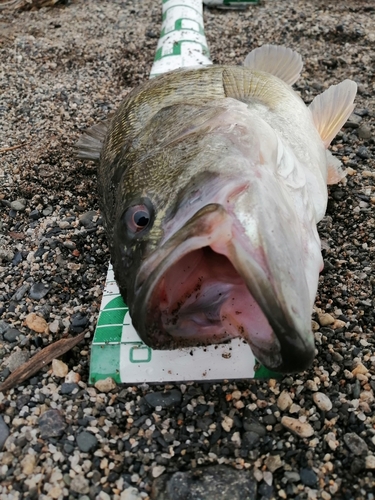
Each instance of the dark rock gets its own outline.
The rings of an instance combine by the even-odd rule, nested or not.
[[[355,433],[346,433],[343,438],[346,445],[354,455],[358,455],[359,456],[367,453],[368,451],[368,447],[365,441],[359,436]]]
[[[76,440],[78,446],[81,451],[87,453],[92,451],[97,447],[98,441],[96,437],[91,433],[86,431],[84,431],[77,435]]]
[[[79,223],[86,228],[90,228],[94,226],[93,218],[98,216],[98,213],[95,211],[90,211],[83,214],[79,217]]]
[[[178,405],[181,403],[182,397],[181,391],[177,389],[173,389],[165,392],[163,391],[150,393],[146,394],[144,398],[149,405],[153,407],[160,406],[166,408],[170,407],[174,405]]]
[[[368,159],[370,158],[370,154],[368,150],[365,146],[360,146],[357,151],[356,154],[356,155],[362,159]]]
[[[318,482],[318,478],[315,472],[310,468],[304,468],[300,470],[300,478],[302,483],[306,486],[312,487],[316,486],[317,482]]]
[[[74,383],[62,383],[61,386],[60,390],[60,394],[64,395],[69,394],[71,394],[75,389],[79,388],[78,384]]]
[[[49,287],[47,286],[43,283],[39,282],[32,285],[32,286],[29,293],[29,297],[34,300],[40,300],[47,295],[49,291]]]
[[[14,328],[10,328],[4,333],[3,337],[5,341],[12,343],[17,341],[18,338],[19,340],[20,335],[22,335],[20,331]]]
[[[33,220],[38,220],[40,217],[40,212],[36,209],[34,210],[32,210],[29,214],[29,218]]]
[[[10,324],[9,324],[2,320],[0,320],[0,335],[4,333],[10,328]]]
[[[252,431],[248,431],[243,434],[242,441],[242,447],[246,449],[248,451],[254,449],[260,441],[260,437],[258,433]]]
[[[81,333],[87,326],[89,322],[88,318],[80,313],[77,313],[72,315],[71,320],[70,331],[74,333]]]
[[[273,415],[272,414],[264,416],[263,421],[266,425],[274,425],[277,421],[276,417]]]
[[[9,429],[7,425],[4,421],[2,416],[0,416],[0,450],[1,452],[7,439],[10,433]]]
[[[65,421],[58,410],[53,409],[45,412],[39,419],[38,423],[40,430],[42,439],[53,437],[58,437],[62,435],[67,425]]]
[[[30,286],[27,282],[17,289],[16,293],[12,296],[12,300],[19,302],[23,297],[28,290]]]
[[[352,113],[345,124],[344,127],[349,128],[358,128],[362,119],[362,117],[357,114]]]
[[[224,465],[216,465],[192,470],[187,472],[177,472],[171,475],[164,475],[154,481],[152,498],[156,500],[215,500],[220,499],[241,500],[255,500],[257,492],[257,483],[250,471],[244,471],[236,470]]]

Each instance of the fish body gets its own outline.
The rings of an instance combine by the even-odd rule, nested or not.
[[[325,149],[353,109],[355,84],[348,80],[322,94],[308,108],[290,86],[297,79],[301,66],[300,55],[283,47],[265,46],[250,53],[243,67],[220,66],[171,72],[149,81],[130,93],[120,106],[108,126],[96,129],[78,145],[82,156],[99,160],[98,178],[100,203],[105,223],[115,277],[130,311],[134,326],[145,343],[157,350],[219,342],[239,336],[249,343],[256,357],[269,369],[284,372],[300,371],[309,366],[315,353],[314,340],[311,330],[311,312],[317,289],[322,260],[316,224],[324,215],[327,202],[327,181],[336,182],[343,176],[338,161]]]

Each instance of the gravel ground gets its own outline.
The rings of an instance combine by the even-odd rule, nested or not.
[[[0,499],[17,499],[187,499],[375,499],[375,349],[374,274],[375,136],[374,119],[375,7],[372,1],[269,0],[244,12],[205,11],[205,27],[214,63],[240,64],[250,49],[268,42],[286,45],[301,52],[305,63],[303,74],[296,86],[307,104],[320,91],[348,77],[359,83],[357,110],[331,147],[348,169],[347,181],[331,189],[327,215],[320,226],[325,264],[313,316],[317,354],[312,370],[276,381],[247,381],[159,386],[117,387],[107,392],[87,385],[90,341],[96,322],[108,261],[108,251],[97,203],[95,166],[74,160],[72,146],[84,129],[110,114],[132,87],[148,78],[159,33],[161,13],[160,0],[77,0],[50,8],[18,12],[0,11],[0,148],[23,146],[0,154],[0,375],[3,380],[18,366],[55,340],[88,329],[86,341],[19,387],[0,395]]]

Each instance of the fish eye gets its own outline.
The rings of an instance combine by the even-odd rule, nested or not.
[[[148,206],[146,206],[150,204],[136,204],[138,205],[131,206],[127,208],[124,214],[123,219],[129,232],[134,235],[140,233],[150,226],[152,221],[152,209]]]

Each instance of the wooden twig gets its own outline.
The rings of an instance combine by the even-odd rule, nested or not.
[[[27,145],[29,143],[22,143],[24,144],[19,144],[14,146],[8,147],[6,147],[0,148],[0,153],[2,153],[15,150],[23,147]]]
[[[61,339],[48,346],[35,355],[28,361],[15,370],[0,386],[0,392],[4,392],[11,389],[16,386],[21,384],[48,364],[54,359],[60,357],[71,349],[81,341],[82,341],[87,331],[87,330],[72,338]]]

